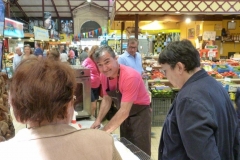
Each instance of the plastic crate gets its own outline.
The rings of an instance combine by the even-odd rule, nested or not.
[[[227,68],[219,68],[216,70],[220,73],[228,72],[231,71]]]
[[[171,106],[171,98],[152,98],[151,106],[153,111],[152,112],[152,126],[162,126],[165,120],[167,114]]]
[[[154,90],[151,90],[152,96],[154,98],[172,98],[173,96],[173,91],[171,90],[165,90],[167,91],[159,90],[155,90],[155,93]]]

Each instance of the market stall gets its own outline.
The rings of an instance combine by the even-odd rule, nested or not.
[[[162,126],[165,120],[167,114],[171,106],[171,104],[176,94],[179,90],[178,88],[174,88],[164,74],[161,69],[161,65],[159,65],[156,57],[151,59],[143,59],[143,65],[148,75],[148,82],[149,90],[151,93],[151,98],[152,100],[151,105],[153,110],[152,117],[152,126]],[[240,87],[240,66],[239,59],[240,55],[236,54],[232,59],[221,59],[220,61],[216,62],[209,60],[201,60],[201,66],[204,70],[208,72],[208,74],[214,78],[219,81],[229,94],[231,100],[234,101],[235,99],[235,93],[238,87]]]

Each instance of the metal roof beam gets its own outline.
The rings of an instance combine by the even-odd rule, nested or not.
[[[55,11],[57,15],[58,20],[59,19],[59,15],[57,9],[56,8],[56,4],[55,6],[54,0],[51,0],[52,3]]]
[[[42,11],[25,11],[25,13],[42,13]],[[69,13],[69,11],[60,11],[57,13]],[[14,13],[21,13],[21,11],[14,11]],[[50,11],[44,11],[47,12],[52,12]]]
[[[22,8],[17,1],[15,3],[18,8],[23,15],[26,19],[28,22],[29,18],[25,12],[24,12]]]
[[[70,2],[71,1],[67,0],[70,13],[71,13],[71,17],[73,18],[73,14],[71,8]]]

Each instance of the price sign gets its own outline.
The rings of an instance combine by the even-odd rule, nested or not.
[[[146,67],[146,71],[152,71],[152,67]]]
[[[216,52],[214,51],[208,51],[208,57],[216,57]]]
[[[224,80],[226,82],[231,82],[231,78],[229,78],[225,77]]]

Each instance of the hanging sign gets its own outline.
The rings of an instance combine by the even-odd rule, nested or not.
[[[5,10],[5,5],[3,1],[1,0],[0,1],[0,36],[4,35],[3,34],[4,25],[4,21],[5,19],[4,20],[5,14],[4,16]]]
[[[216,31],[204,31],[203,34],[203,40],[215,40],[216,38]]]
[[[51,20],[52,22],[51,17],[52,17],[50,12],[44,12],[44,28],[47,29],[51,29],[52,27],[52,25]]]
[[[48,41],[49,41],[49,34],[48,30],[44,29],[34,26],[34,32],[35,40]]]
[[[23,27],[23,23],[18,22],[11,19],[5,18],[5,23],[4,27],[5,25],[4,32],[4,37],[15,37],[20,38],[24,37]]]

